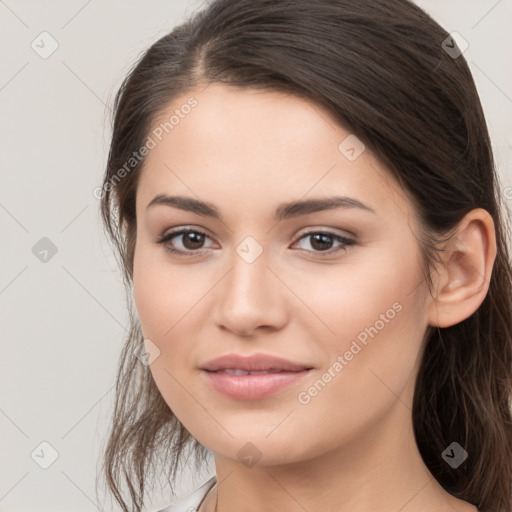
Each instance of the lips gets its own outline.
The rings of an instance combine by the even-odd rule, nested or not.
[[[247,371],[240,369],[227,369],[223,370],[218,370],[213,373],[218,373],[234,375],[261,375],[273,373],[280,373],[284,371],[285,370],[277,369],[273,369],[258,371]]]
[[[311,366],[291,361],[280,357],[267,354],[255,354],[248,356],[244,356],[237,354],[228,354],[209,361],[203,365],[201,369],[212,372],[219,372],[230,373],[236,375],[242,375],[262,373],[295,372],[299,372],[311,369]],[[231,373],[237,371],[239,373]]]
[[[309,366],[266,354],[254,354],[250,356],[243,356],[236,354],[229,354],[207,362],[202,368],[207,383],[216,391],[232,399],[239,400],[260,400],[270,397],[279,391],[299,382],[313,369]]]

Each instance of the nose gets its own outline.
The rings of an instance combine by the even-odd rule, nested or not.
[[[263,254],[251,263],[246,261],[235,252],[232,267],[218,285],[221,289],[217,296],[214,308],[214,321],[219,328],[230,331],[239,336],[249,336],[257,334],[258,330],[272,331],[281,329],[287,321],[286,301],[286,286],[274,271],[267,266],[267,261]]]

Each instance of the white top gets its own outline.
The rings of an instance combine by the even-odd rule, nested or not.
[[[216,484],[216,475],[214,475],[198,488],[167,507],[156,512],[197,512],[198,509],[209,490]]]

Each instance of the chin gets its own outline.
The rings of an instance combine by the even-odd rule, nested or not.
[[[280,427],[269,435],[270,429],[256,427],[248,430],[246,422],[245,428],[235,429],[230,425],[226,429],[234,437],[230,437],[222,428],[222,434],[213,438],[210,431],[204,438],[200,434],[195,438],[215,455],[249,467],[256,465],[261,466],[272,466],[296,463],[313,458],[315,447],[311,446],[309,451],[304,443],[304,438],[297,429],[292,429],[298,434],[294,436],[292,430],[283,428],[277,433]]]

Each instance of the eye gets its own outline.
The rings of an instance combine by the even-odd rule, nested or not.
[[[178,256],[191,256],[203,252],[205,239],[210,237],[205,233],[197,229],[189,228],[182,228],[177,230],[169,232],[158,238],[156,242],[163,245],[164,249],[169,252]],[[302,248],[302,249],[322,256],[348,250],[348,247],[355,244],[355,240],[345,237],[333,232],[327,231],[310,231],[303,234],[295,244],[299,243],[303,240],[310,240],[309,246],[313,248],[312,250]],[[169,243],[176,238],[181,238],[181,244],[183,248],[177,248]],[[335,241],[339,242],[339,246],[332,251],[332,246]]]
[[[158,239],[157,243],[162,244],[165,250],[173,254],[180,256],[188,256],[196,254],[204,248],[200,246],[204,243],[204,238],[209,238],[205,233],[199,230],[190,228],[183,228],[178,230],[169,232]],[[182,237],[182,244],[186,250],[174,248],[168,243],[178,237]]]
[[[310,240],[309,245],[315,249],[313,252],[322,256],[327,255],[331,255],[338,252],[348,250],[348,247],[355,244],[355,240],[339,235],[336,233],[328,231],[310,231],[300,236],[298,243],[304,240]],[[331,248],[334,241],[338,241],[340,245],[332,251]]]

